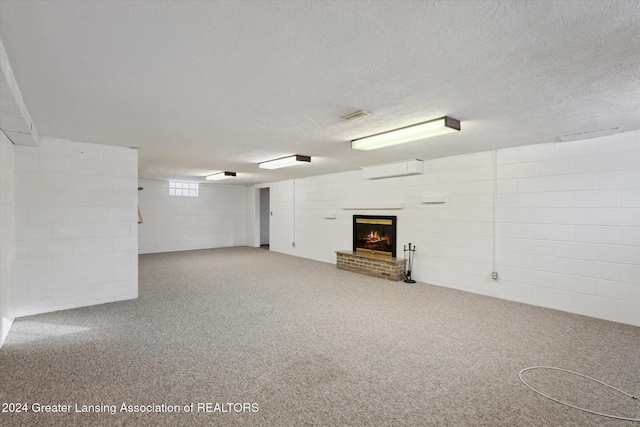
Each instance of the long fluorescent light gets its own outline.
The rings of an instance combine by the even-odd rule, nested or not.
[[[446,116],[441,118],[436,119],[380,133],[365,137],[352,140],[351,143],[353,149],[364,150],[370,150],[413,141],[449,133],[455,132],[460,130],[460,121]]]
[[[275,169],[284,167],[293,166],[302,163],[311,161],[311,157],[302,155],[295,155],[286,157],[263,162],[259,163],[259,168],[268,169]]]
[[[236,176],[236,172],[219,172],[221,173],[214,174],[206,177],[205,179],[210,181],[221,180],[229,178],[234,177]]]

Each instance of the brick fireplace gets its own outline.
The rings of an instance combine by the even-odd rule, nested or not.
[[[396,226],[397,218],[393,216],[359,215],[353,215],[353,246],[351,251],[337,251],[337,268],[395,281],[403,280],[405,271],[405,260],[396,258]]]

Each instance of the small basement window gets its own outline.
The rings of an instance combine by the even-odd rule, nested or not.
[[[169,186],[169,196],[185,196],[198,197],[198,183],[190,182],[186,182],[170,181]]]

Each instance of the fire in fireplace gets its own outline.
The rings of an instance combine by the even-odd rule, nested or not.
[[[396,257],[396,216],[353,215],[353,251],[378,254],[392,257]]]

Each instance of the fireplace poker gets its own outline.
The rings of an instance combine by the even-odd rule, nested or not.
[[[415,283],[417,282],[411,278],[411,272],[415,255],[416,247],[409,243],[408,245],[408,249],[406,245],[403,246],[405,259],[407,259],[407,269],[404,282],[407,283]]]

